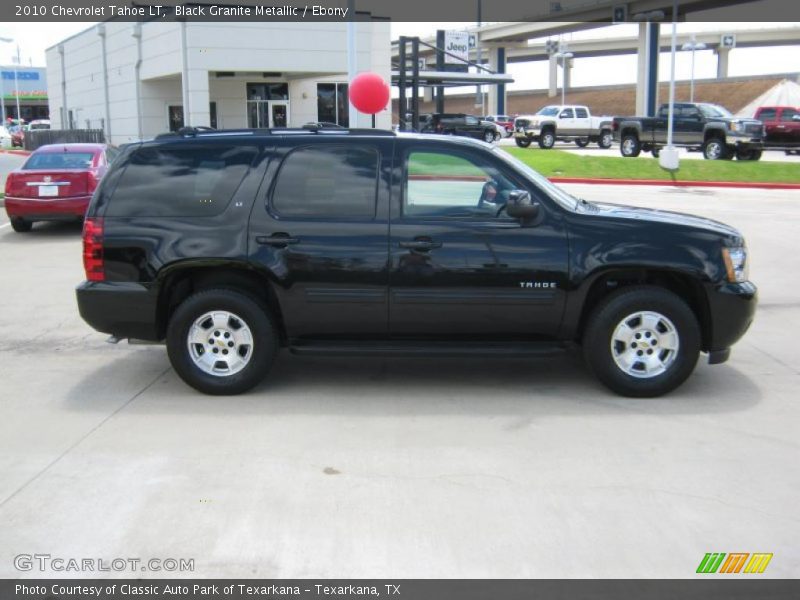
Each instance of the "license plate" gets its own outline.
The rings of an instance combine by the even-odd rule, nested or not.
[[[40,197],[54,197],[59,195],[59,190],[58,186],[43,185],[38,188]]]

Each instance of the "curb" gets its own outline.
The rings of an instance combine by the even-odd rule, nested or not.
[[[644,185],[670,187],[703,187],[767,189],[800,190],[800,183],[757,182],[691,181],[658,180],[646,179],[626,179],[622,180],[616,179],[588,178],[553,177],[549,178],[552,183],[580,184],[623,185]]]

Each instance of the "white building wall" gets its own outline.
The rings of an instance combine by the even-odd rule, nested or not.
[[[189,107],[184,106],[184,119],[190,125],[209,125],[209,101],[217,102],[217,124],[219,128],[247,127],[246,83],[250,82],[285,81],[289,83],[291,127],[317,119],[316,83],[324,81],[347,81],[346,23],[280,23],[242,22],[238,23],[191,23],[186,25],[187,94]],[[167,106],[185,104],[182,83],[183,61],[181,23],[147,23],[139,26],[140,38],[135,37],[137,24],[108,22],[101,25],[105,30],[107,87],[103,76],[102,39],[96,26],[63,41],[66,74],[67,110],[73,110],[75,127],[110,128],[110,140],[117,144],[151,137],[168,129]],[[390,74],[390,27],[387,22],[357,24],[357,70],[377,72],[388,81]],[[54,127],[65,127],[60,115],[64,102],[61,92],[62,75],[58,45],[46,52],[49,102]],[[388,110],[377,116],[378,127],[390,128],[391,118]],[[140,82],[137,87],[136,67],[139,39],[141,44]],[[369,115],[361,115],[356,126],[369,127],[371,122]],[[215,71],[237,72],[234,78],[216,78]],[[263,78],[264,72],[281,73],[279,78]],[[106,115],[106,92],[108,96],[108,119]]]

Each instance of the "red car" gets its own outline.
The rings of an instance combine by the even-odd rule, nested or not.
[[[800,107],[776,106],[762,106],[756,111],[755,118],[764,123],[766,135],[765,147],[783,147],[787,154],[800,152]]]
[[[118,153],[117,149],[106,144],[88,143],[67,143],[42,146],[31,154],[23,166],[7,175],[5,189],[5,208],[15,232],[28,232],[35,221],[82,221],[90,199],[98,183]]]

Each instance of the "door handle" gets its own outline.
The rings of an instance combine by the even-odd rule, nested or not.
[[[431,240],[414,240],[412,241],[400,242],[399,245],[400,248],[408,249],[412,250],[425,251],[442,247],[442,242],[435,242]]]
[[[296,244],[300,242],[300,238],[292,237],[285,233],[276,233],[269,236],[256,236],[256,242],[261,245],[268,245],[278,247],[285,247],[291,244]]]

